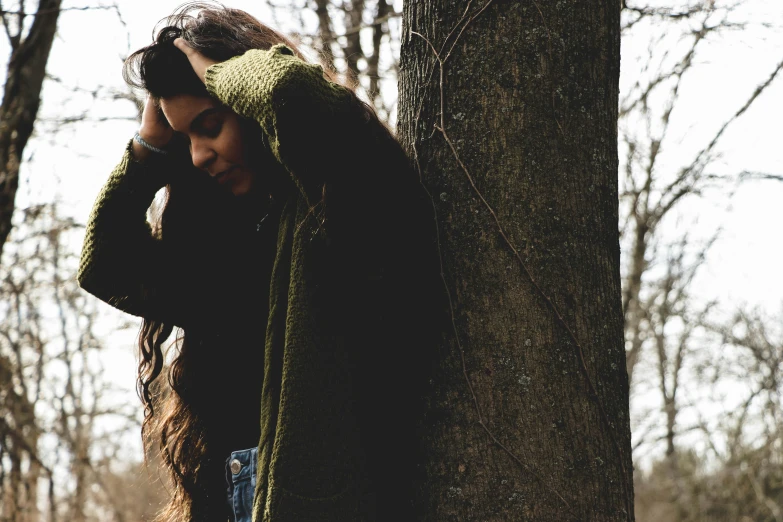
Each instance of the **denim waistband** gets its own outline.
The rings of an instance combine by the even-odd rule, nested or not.
[[[252,522],[252,509],[256,478],[257,447],[235,451],[227,458],[225,467],[227,488],[227,501],[229,508],[231,522]]]

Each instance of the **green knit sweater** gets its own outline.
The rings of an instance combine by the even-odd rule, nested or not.
[[[432,234],[431,207],[404,153],[345,88],[325,80],[321,66],[302,62],[282,43],[267,51],[255,50],[210,67],[205,75],[208,92],[241,116],[257,120],[264,134],[262,143],[291,176],[293,189],[281,205],[267,307],[257,322],[266,325],[263,368],[257,370],[262,379],[261,421],[253,520],[268,522],[349,522],[413,520],[424,486],[417,433],[438,329],[432,315],[436,308],[438,271]],[[154,233],[143,217],[157,190],[176,176],[197,175],[192,168],[165,157],[154,157],[143,165],[133,160],[130,145],[95,202],[87,227],[78,277],[81,287],[124,312],[195,328],[201,320],[195,305],[204,283],[190,271],[166,265],[176,246],[167,244],[166,223],[161,234]]]

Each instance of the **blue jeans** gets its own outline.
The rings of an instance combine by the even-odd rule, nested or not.
[[[226,463],[227,503],[228,501],[231,522],[252,522],[252,509],[256,479],[257,448],[255,448],[232,452]]]

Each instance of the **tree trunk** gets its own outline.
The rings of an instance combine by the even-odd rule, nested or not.
[[[320,40],[320,48],[321,60],[323,64],[330,72],[335,73],[337,72],[334,61],[334,57],[331,46],[334,39],[328,8],[329,0],[316,0],[316,9],[315,11],[319,21],[318,32]]]
[[[372,44],[372,54],[368,57],[366,73],[370,80],[368,96],[374,107],[378,107],[377,99],[380,95],[379,83],[380,79],[379,70],[379,64],[381,48],[381,43],[384,33],[383,23],[378,23],[373,27]],[[386,17],[390,10],[390,6],[387,4],[387,0],[378,0],[375,20],[382,20]]]
[[[344,48],[344,55],[346,63],[346,82],[352,88],[356,88],[359,84],[359,59],[363,58],[364,54],[361,46],[360,33],[358,29],[363,25],[362,15],[364,10],[364,0],[351,0],[350,5],[350,11],[345,2],[342,9],[346,9],[345,24],[348,34],[346,37],[346,44]]]
[[[12,34],[9,24],[4,24],[12,47],[11,55],[8,64],[2,104],[0,108],[0,256],[11,229],[16,194],[19,181],[19,170],[25,147],[32,133],[40,102],[40,95],[45,75],[46,66],[56,30],[61,0],[40,0],[34,20],[27,35],[23,38],[21,34]],[[4,12],[3,17],[16,16]]]
[[[441,346],[442,360],[426,422],[428,492],[421,506],[423,521],[633,521],[633,494],[628,395],[619,268],[617,140],[620,4],[603,0],[561,0],[557,2],[411,0],[404,5],[401,51],[399,137],[416,164],[435,203],[446,289],[450,294],[455,327]]]

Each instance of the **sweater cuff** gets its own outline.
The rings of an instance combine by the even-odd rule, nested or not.
[[[118,172],[124,172],[122,176],[131,192],[148,195],[152,198],[156,192],[171,182],[174,169],[173,160],[167,155],[152,153],[143,161],[137,160],[133,154],[133,139],[130,139],[126,147],[121,162],[121,168],[117,169]]]
[[[209,94],[222,102],[243,117],[254,119],[268,132],[273,132],[274,112],[273,103],[280,93],[293,88],[298,91],[312,91],[316,94],[325,82],[322,65],[307,63],[297,57],[292,49],[284,44],[276,44],[267,50],[251,49],[240,55],[210,66],[205,73],[205,85]]]
[[[241,55],[233,57],[225,61],[211,65],[205,72],[205,85],[209,94],[219,100],[240,115],[247,118],[253,119],[261,123],[268,116],[263,109],[268,103],[276,78],[282,71],[273,71],[270,62],[268,51],[252,49]]]

